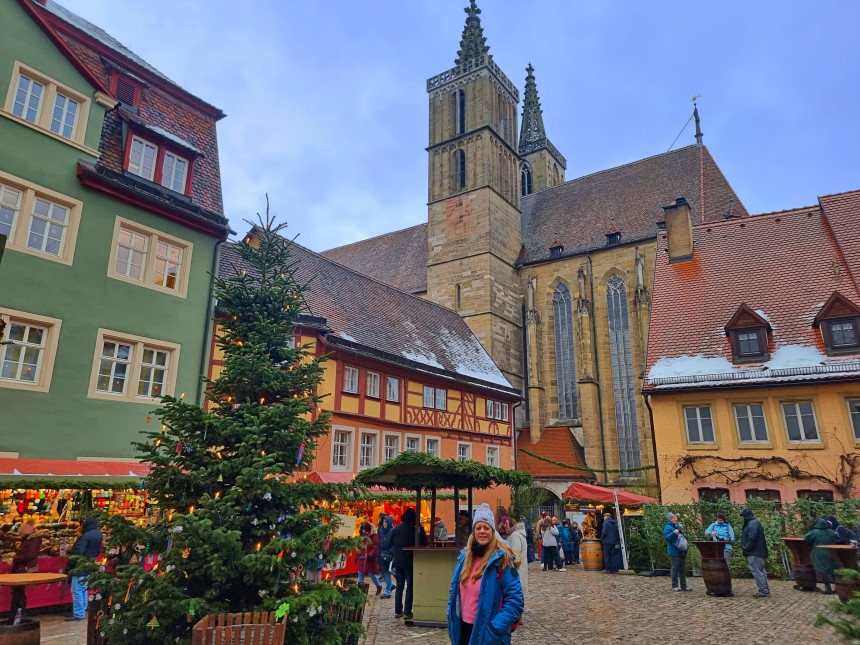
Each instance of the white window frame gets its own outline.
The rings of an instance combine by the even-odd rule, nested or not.
[[[359,378],[359,369],[351,366],[344,366],[343,375],[342,392],[350,394],[358,394]]]
[[[186,194],[186,187],[188,172],[190,165],[190,160],[177,154],[171,150],[165,149],[163,154],[162,165],[162,175],[160,179],[160,184],[172,191],[182,194]],[[176,177],[176,161],[181,161],[185,165],[181,175],[180,188],[178,189],[173,187]],[[166,177],[165,169],[167,157],[173,158],[172,167],[172,172],[170,177]]]
[[[860,442],[860,398],[850,397],[846,399],[846,404],[848,408],[848,413],[850,425],[851,425],[855,442]],[[856,408],[852,411],[852,405]]]
[[[733,403],[733,411],[738,440],[739,444],[743,445],[762,444],[771,444],[770,435],[767,420],[766,407],[764,402],[753,401],[749,402]],[[766,439],[757,439],[750,409],[754,404],[762,408],[762,417],[764,421],[764,428]],[[751,435],[751,439],[747,440],[741,437],[740,420],[738,414],[740,408],[746,408],[746,418],[749,425]]]
[[[27,312],[0,307],[0,316],[6,325],[2,340],[8,340],[12,324],[28,325],[45,329],[42,347],[38,361],[37,373],[35,381],[24,381],[0,378],[0,388],[30,391],[35,392],[49,392],[51,383],[62,323],[60,319],[40,315]],[[11,345],[0,345],[0,369],[7,353],[11,349]]]
[[[810,399],[803,399],[799,400],[791,400],[779,402],[785,428],[787,442],[792,445],[807,444],[821,444],[821,434],[818,425],[814,402]],[[806,433],[802,423],[799,405],[808,403],[812,410],[812,418],[816,435],[814,439],[806,438]],[[788,419],[785,406],[792,405],[797,416],[798,426],[801,433],[801,440],[790,439],[788,425]]]
[[[193,243],[122,217],[116,216],[107,272],[108,277],[135,285],[186,299],[189,285],[193,252]],[[123,230],[135,233],[147,238],[142,277],[138,279],[117,272],[116,267],[120,246],[120,236]],[[159,259],[158,247],[161,242],[181,250],[176,286],[172,288],[156,283],[156,266]]]
[[[457,461],[467,461],[472,459],[472,444],[468,442],[457,442]],[[466,447],[466,457],[464,460],[461,456],[461,448]]]
[[[424,441],[424,452],[431,455],[436,457],[441,458],[441,437],[437,436],[425,436]],[[435,441],[435,444],[437,448],[437,452],[431,452],[429,445],[431,441]]]
[[[378,399],[380,398],[380,382],[381,376],[378,372],[366,371],[366,396],[371,398]]]
[[[332,445],[330,459],[330,466],[332,471],[353,471],[354,445],[355,428],[335,425],[331,429]],[[344,464],[335,464],[335,450],[336,440],[339,436],[338,433],[343,433],[347,439],[344,450]],[[345,445],[338,442],[337,445]]]
[[[7,204],[1,204],[14,212],[13,219],[7,242],[7,250],[20,252],[67,265],[73,264],[75,250],[83,203],[78,200],[4,172],[0,170],[0,199],[9,190],[20,193],[16,201],[17,207]],[[58,255],[30,247],[28,242],[33,220],[45,218],[34,214],[36,199],[67,209],[67,215]]]
[[[500,451],[498,446],[487,445],[486,448],[486,464],[489,466],[500,467]],[[491,460],[495,462],[496,463],[491,463]]]
[[[142,369],[147,367],[143,364],[144,350],[151,349],[167,352],[167,364],[162,393],[156,396],[174,395],[179,364],[181,345],[179,344],[108,329],[99,328],[97,332],[89,386],[87,398],[135,403],[152,404],[156,397],[137,394],[141,379]],[[101,370],[102,354],[105,341],[130,345],[131,349],[124,387],[122,393],[98,390],[98,384]]]
[[[38,253],[59,258],[63,256],[63,250],[71,218],[71,208],[36,194],[33,201],[33,209],[30,216],[27,238],[27,244],[28,248]],[[51,226],[60,227],[60,234],[57,254],[47,250],[48,241],[56,238],[50,238]],[[46,215],[35,212],[39,202],[47,205],[48,209]],[[45,228],[42,234],[34,232],[35,223],[40,221]],[[30,239],[34,235],[40,235],[41,239],[37,246],[33,246]],[[65,211],[65,217],[62,221],[55,219],[54,215],[59,211]]]
[[[430,409],[435,409],[435,388],[431,386],[425,385],[423,387],[423,407]]]
[[[509,422],[509,404],[507,403],[503,403],[502,406],[502,418],[501,420],[505,422]]]
[[[421,452],[422,450],[422,436],[420,435],[407,433],[404,437],[404,452],[408,451]],[[416,448],[414,449],[408,447],[409,441],[415,439],[417,442]]]
[[[375,467],[379,465],[380,446],[380,434],[379,430],[359,428],[358,453],[358,470],[363,470]],[[368,460],[365,459],[364,449],[365,447],[364,439],[368,437],[372,438],[371,451],[367,454]]]
[[[159,147],[158,145],[137,135],[133,135],[129,144],[130,148],[129,153],[127,169],[129,173],[150,181],[155,181],[155,173],[158,161]],[[152,150],[152,165],[148,172],[145,167],[146,153],[148,148]],[[139,144],[140,148],[139,159],[135,159],[135,144]]]
[[[53,105],[51,109],[51,120],[49,129],[56,134],[64,138],[72,140],[77,127],[77,123],[80,115],[81,103],[63,92],[57,91],[54,98]],[[75,108],[70,129],[70,133],[66,135],[64,130],[68,127],[67,120],[70,113],[69,108],[70,104],[75,104]],[[55,122],[59,124],[58,130],[53,129]],[[60,109],[60,118],[58,119],[55,113]],[[59,107],[58,102],[61,98],[63,102]]]
[[[443,388],[435,388],[435,409],[443,411],[447,411],[447,389]]]
[[[154,259],[153,274],[153,281],[156,288],[172,291],[176,291],[182,278],[184,258],[184,246],[163,238],[158,238],[152,246]],[[170,275],[174,275],[174,286],[168,285]],[[164,269],[159,271],[159,263]]]
[[[494,419],[494,401],[490,400],[491,399],[486,399],[486,419]]]
[[[390,402],[399,403],[400,401],[400,380],[398,377],[386,376],[386,401]],[[394,383],[394,387],[392,389],[392,383]]]
[[[401,446],[402,438],[400,433],[386,432],[383,433],[383,443],[382,447],[383,455],[382,463],[386,463],[397,456],[401,453]],[[395,440],[395,445],[393,449],[393,455],[388,444],[390,439]]]
[[[693,444],[716,445],[716,427],[714,421],[713,411],[710,405],[690,405],[688,406],[683,406],[683,414],[685,425],[686,439],[688,444]],[[711,431],[714,436],[712,440],[705,440],[703,435],[702,426],[702,420],[701,409],[708,408],[711,425]],[[696,430],[698,434],[698,439],[693,439],[690,432],[691,428],[690,424],[690,420],[687,415],[687,410],[696,410]]]
[[[99,152],[85,145],[86,130],[92,101],[88,96],[16,60],[13,66],[4,106],[0,110],[0,115],[9,119],[38,131],[45,135],[79,149],[96,158],[100,156]],[[42,85],[43,89],[35,120],[31,121],[25,118],[26,108],[23,116],[14,115],[14,107],[20,76]],[[70,138],[51,130],[57,95],[71,100],[79,105]],[[111,98],[97,91],[95,98],[97,102],[110,107]]]

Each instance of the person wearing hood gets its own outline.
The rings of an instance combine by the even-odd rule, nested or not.
[[[31,518],[18,529],[18,535],[21,540],[11,561],[12,568],[11,573],[38,573],[38,559],[41,548],[42,536],[35,528],[35,519]],[[17,618],[17,613],[19,609],[23,618],[27,603],[25,586],[14,586],[11,590],[11,614]]]
[[[621,549],[619,532],[617,524],[610,513],[604,513],[603,518],[603,523],[601,529],[601,541],[603,553],[604,564],[604,568],[607,573],[617,573],[621,566]]]
[[[511,549],[516,553],[518,560],[517,567],[520,578],[523,594],[527,593],[528,589],[528,541],[526,529],[528,525],[521,521],[513,525],[508,539]]]
[[[381,512],[377,534],[379,542],[379,549],[377,555],[381,573],[385,584],[385,590],[381,597],[383,599],[387,599],[391,597],[393,586],[391,571],[391,565],[393,560],[392,543],[392,536],[394,527],[392,516]]]
[[[444,541],[448,539],[448,530],[441,517],[435,517],[434,532],[434,541]]]
[[[522,587],[516,565],[518,557],[498,535],[495,529],[495,518],[488,504],[484,503],[475,512],[470,535],[466,547],[461,551],[453,574],[448,606],[448,629],[451,645],[509,645],[511,641],[511,630],[522,614],[524,603]]]
[[[407,547],[418,546],[415,541],[416,525],[418,521],[415,509],[409,508],[401,515],[401,524],[395,527],[391,539],[394,571],[397,582],[395,589],[395,618],[405,617],[408,619],[412,619],[413,591],[413,552],[404,548]],[[419,542],[420,546],[426,546],[428,542],[427,536],[422,525],[420,527]],[[406,591],[404,604],[404,590]]]
[[[766,542],[764,531],[751,509],[745,507],[741,512],[741,516],[744,520],[741,543],[743,554],[748,560],[751,572],[757,584],[757,591],[753,597],[769,597],[771,594],[767,578],[766,567],[769,552]]]
[[[833,515],[829,515],[824,517],[835,534],[835,541],[831,544],[845,545],[849,545],[857,541],[857,535],[851,530],[840,524],[836,517]]]
[[[98,518],[91,517],[84,520],[81,530],[81,535],[72,547],[70,553],[94,561],[101,551],[103,540],[103,535],[98,529]],[[65,620],[77,621],[85,619],[88,601],[88,575],[70,575],[73,601],[73,614]]]
[[[667,512],[667,522],[662,533],[667,543],[667,550],[671,563],[671,580],[673,592],[688,591],[693,589],[686,584],[686,562],[688,551],[688,544],[685,538],[682,542],[681,537],[685,536],[683,527],[678,521],[677,515],[672,512]]]
[[[812,529],[803,536],[805,541],[813,546],[812,552],[813,564],[816,572],[820,574],[825,586],[824,594],[831,594],[835,593],[831,587],[834,572],[838,565],[828,550],[815,548],[822,545],[836,544],[837,534],[831,527],[829,520],[824,518],[818,518],[814,524]]]

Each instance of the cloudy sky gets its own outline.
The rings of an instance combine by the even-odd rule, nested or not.
[[[267,192],[276,217],[286,220],[301,244],[318,251],[423,222],[427,215],[427,78],[453,67],[464,21],[466,0],[146,0],[60,0],[63,5],[101,27],[189,91],[223,109],[228,116],[218,126],[225,211],[237,233],[247,230],[243,220],[264,208]],[[705,143],[751,213],[810,205],[821,195],[860,188],[860,40],[856,36],[860,3],[853,0],[804,1],[654,2],[555,0],[480,0],[482,22],[495,62],[522,89],[527,63],[534,64],[548,136],[567,159],[569,179],[667,151],[692,112],[691,96],[698,95]],[[694,142],[691,123],[675,147]]]

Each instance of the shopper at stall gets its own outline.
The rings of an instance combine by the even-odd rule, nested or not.
[[[828,523],[830,527],[835,533],[835,540],[832,544],[847,545],[855,544],[857,541],[857,536],[855,532],[840,524],[836,517],[832,515],[829,515],[824,518]]]
[[[531,526],[527,521],[525,516],[521,515],[519,520],[524,526],[527,542],[527,564],[536,561],[534,550],[534,534]]]
[[[527,524],[520,522],[514,524],[509,535],[508,542],[511,548],[517,556],[517,568],[520,578],[522,590],[524,595],[528,592],[528,542],[526,532]]]
[[[768,552],[764,531],[761,525],[749,508],[745,508],[740,512],[744,522],[741,541],[743,554],[748,560],[751,572],[757,584],[757,591],[753,597],[769,597],[771,594],[767,578],[766,567]]]
[[[612,517],[610,513],[604,513],[603,518],[603,523],[601,529],[601,540],[603,555],[605,572],[610,573],[617,573],[622,566],[621,549],[619,530],[616,522]]]
[[[573,564],[580,565],[580,553],[581,543],[583,539],[583,532],[579,527],[577,522],[572,522],[570,530],[573,548]]]
[[[672,590],[676,592],[693,590],[686,583],[686,562],[689,546],[682,526],[674,513],[668,511],[666,524],[663,531],[664,537],[667,543],[667,550],[671,563],[671,576]]]
[[[416,524],[418,519],[414,508],[408,508],[402,513],[401,524],[394,528],[392,538],[393,560],[394,571],[397,582],[395,589],[395,618],[405,617],[408,619],[412,619],[413,589],[413,552],[404,548],[421,545],[426,547],[428,540],[424,527],[420,525],[419,544],[416,544],[415,538]],[[404,588],[406,592],[404,604]]]
[[[559,539],[560,547],[563,553],[564,566],[573,564],[573,547],[572,536],[570,532],[570,520],[566,518],[562,521],[562,525],[558,527],[559,531]]]
[[[706,537],[710,537],[713,541],[721,541],[726,543],[724,549],[724,557],[727,567],[730,563],[735,536],[733,528],[726,520],[724,513],[717,513],[715,522],[710,525],[705,531]]]
[[[17,530],[20,541],[11,562],[11,573],[38,573],[38,559],[41,547],[41,534],[35,530],[35,518],[30,518]],[[11,591],[11,615],[15,617],[16,621],[23,617],[26,609],[27,601],[24,586],[12,586]]]
[[[391,569],[393,559],[392,544],[392,539],[394,527],[392,516],[382,513],[380,521],[380,527],[378,531],[379,549],[377,554],[377,558],[382,576],[385,583],[385,591],[381,596],[382,600],[390,598],[393,587]]]
[[[460,510],[457,517],[456,538],[456,544],[461,546],[465,545],[471,532],[471,524],[468,511],[464,510]]]
[[[435,517],[434,532],[434,541],[444,541],[448,539],[448,530],[441,517]]]
[[[545,564],[546,570],[552,570],[554,562],[560,572],[566,572],[558,552],[558,542],[559,530],[552,523],[551,518],[546,518],[544,521],[542,539],[542,547],[545,554]]]
[[[379,568],[377,557],[379,546],[378,536],[373,531],[373,527],[370,523],[365,521],[360,526],[360,537],[364,538],[364,548],[359,553],[357,560],[357,568],[359,585],[363,583],[365,575],[369,575],[376,588],[376,595],[380,595],[382,587],[377,576],[377,572]]]
[[[98,519],[90,517],[84,520],[81,529],[81,535],[72,547],[70,554],[80,556],[88,560],[95,560],[101,551],[103,539],[103,535],[98,529]],[[76,620],[85,620],[88,600],[87,596],[88,584],[88,575],[70,575],[73,600],[73,614],[65,620],[78,621]]]
[[[516,565],[516,554],[497,536],[494,516],[489,506],[485,502],[475,511],[472,532],[466,546],[461,552],[453,576],[448,606],[448,625],[449,637],[452,645],[508,645],[511,641],[511,630],[522,614],[524,603],[522,587]]]
[[[837,544],[838,534],[831,528],[832,524],[825,518],[818,518],[814,524],[812,529],[804,535],[804,540],[812,545],[812,554],[814,569],[820,575],[825,586],[824,593],[829,595],[835,593],[832,588],[833,576],[837,564],[828,550],[815,548],[822,545]]]

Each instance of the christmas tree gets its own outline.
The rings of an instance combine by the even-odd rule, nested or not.
[[[290,258],[290,242],[280,235],[284,225],[276,225],[268,216],[254,228],[253,241],[234,245],[242,261],[230,277],[214,279],[219,316],[218,346],[223,353],[223,372],[207,384],[208,409],[167,395],[154,415],[160,422],[135,448],[152,470],[144,482],[150,497],[162,510],[161,520],[145,528],[119,516],[109,518],[109,547],[123,554],[116,572],[99,572],[90,577],[90,586],[109,601],[98,627],[108,643],[128,645],[190,642],[192,625],[204,615],[225,612],[276,611],[287,620],[286,644],[338,644],[346,635],[359,636],[363,628],[340,617],[365,599],[357,587],[347,588],[309,578],[342,552],[359,548],[356,539],[335,536],[334,513],[317,505],[349,491],[347,486],[292,482],[289,475],[311,462],[319,439],[328,433],[329,414],[320,411],[317,389],[323,378],[322,358],[315,358],[307,347],[294,345],[293,327],[304,308],[305,286],[296,280]]]

